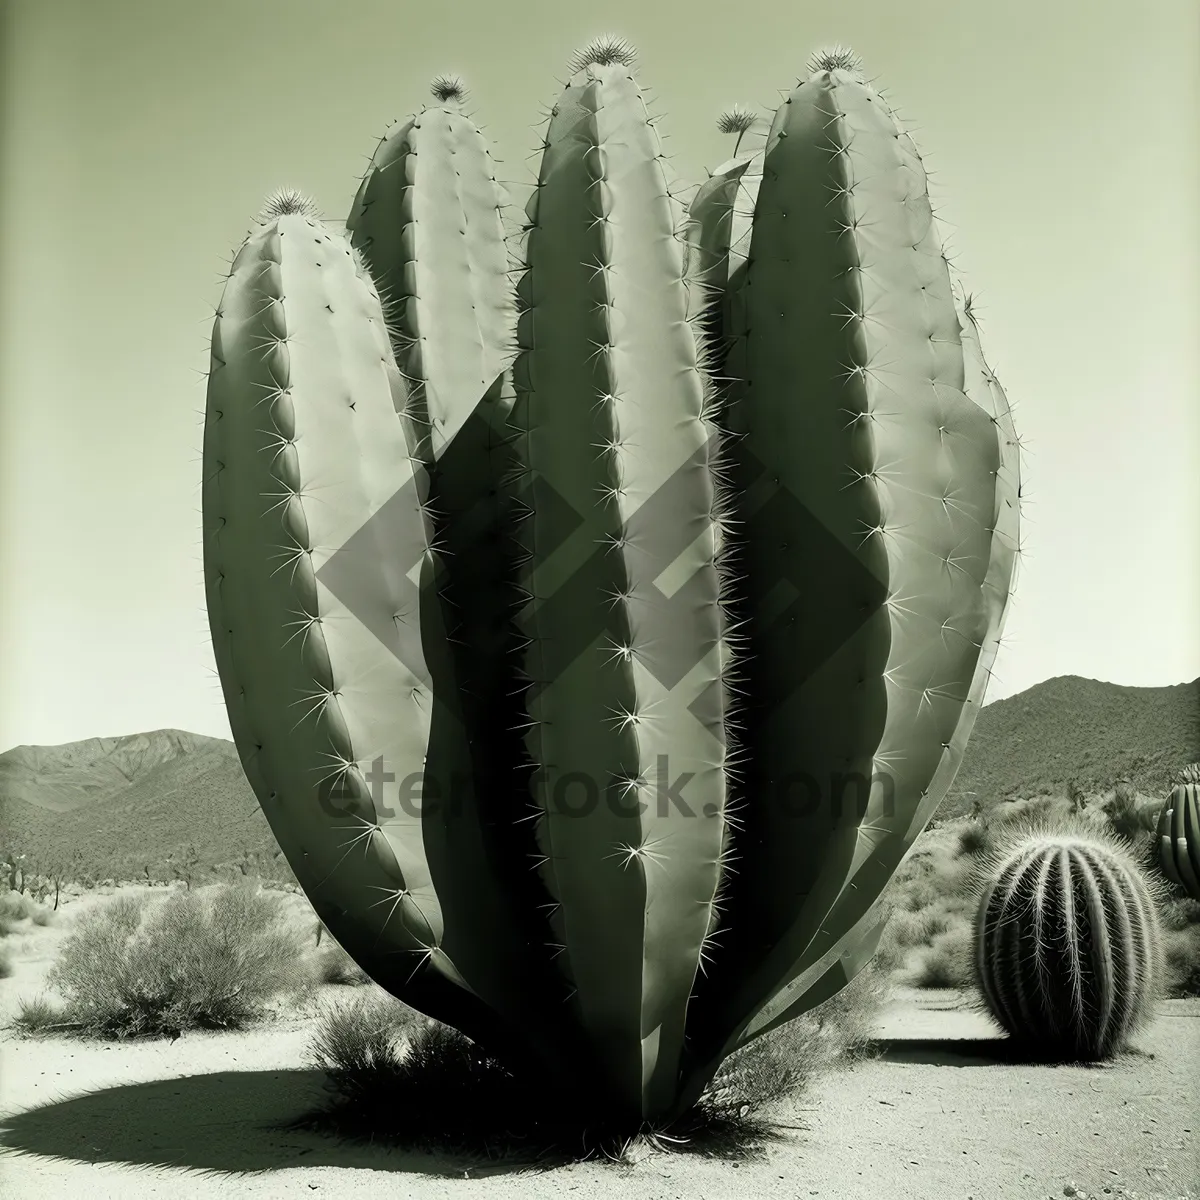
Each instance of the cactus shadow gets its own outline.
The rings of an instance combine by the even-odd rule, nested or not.
[[[899,1064],[914,1064],[961,1067],[1029,1063],[1029,1056],[1007,1036],[973,1038],[875,1038],[870,1045],[870,1056],[881,1061]]]
[[[1111,1060],[1080,1059],[1050,1047],[1027,1045],[1009,1037],[999,1035],[994,1037],[966,1038],[876,1038],[870,1043],[869,1056],[882,1062],[959,1067],[1001,1065],[1039,1067],[1074,1067],[1088,1069],[1105,1069],[1122,1058],[1155,1057],[1132,1045],[1125,1048]]]
[[[323,1072],[307,1069],[207,1073],[103,1088],[0,1118],[0,1151],[69,1161],[236,1174],[321,1166],[368,1169],[461,1178],[476,1178],[528,1169],[530,1164],[510,1161],[487,1163],[474,1158],[343,1140],[295,1127],[295,1122],[323,1098]]]

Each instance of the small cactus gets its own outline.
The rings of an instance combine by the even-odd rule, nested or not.
[[[1132,858],[1117,841],[1091,832],[1029,832],[1007,850],[981,898],[975,933],[975,965],[979,988],[988,1010],[1005,1031],[1037,1057],[1069,1061],[1094,1061],[1112,1057],[1150,1016],[1162,973],[1159,924],[1152,892]]]
[[[1167,878],[1187,891],[1192,898],[1200,899],[1200,764],[1191,764],[1180,773],[1177,782],[1161,809],[1157,825],[1157,838],[1160,867]]]

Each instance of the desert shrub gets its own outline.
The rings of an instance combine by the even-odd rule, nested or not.
[[[1185,896],[1176,896],[1172,895],[1163,900],[1159,907],[1161,922],[1164,930],[1171,931],[1185,930],[1191,926],[1200,925],[1200,900]]]
[[[308,1051],[309,1062],[326,1074],[327,1089],[343,1103],[356,1107],[383,1099],[382,1093],[394,1077],[403,1072],[403,1062],[408,1041],[419,1031],[437,1024],[391,996],[378,991],[342,1005],[328,1007],[322,1015]]]
[[[935,936],[949,927],[951,919],[947,913],[936,910],[934,905],[919,910],[903,909],[894,913],[890,920],[884,936],[902,950],[917,946],[928,946]]]
[[[303,938],[289,923],[281,898],[248,885],[218,885],[157,896],[119,895],[81,918],[64,943],[46,981],[66,999],[59,1017],[83,1031],[99,1036],[154,1036],[196,1028],[239,1028],[263,1015],[274,998],[307,992],[314,981]]]
[[[1192,925],[1184,929],[1165,932],[1163,942],[1167,971],[1166,995],[1171,998],[1200,997],[1200,925]]]
[[[911,882],[906,886],[897,888],[897,893],[894,901],[898,916],[901,913],[917,914],[931,907],[945,894],[943,888],[930,878],[921,878]]]
[[[922,988],[965,988],[972,984],[973,925],[970,921],[960,918],[935,937],[927,947],[922,948],[906,962],[903,981],[910,986]]]
[[[7,978],[13,974],[14,966],[11,954],[7,947],[0,946],[0,979]]]
[[[335,941],[328,939],[317,949],[317,975],[320,982],[331,984],[351,986],[361,986],[369,984],[373,981],[351,956]]]
[[[19,892],[9,891],[0,894],[0,936],[4,936],[12,931],[21,921],[28,920],[39,926],[48,925],[54,918],[54,914],[29,895]]]
[[[1200,996],[1200,901],[1189,897],[1171,895],[1160,903],[1160,918],[1163,929],[1163,943],[1167,972],[1166,996],[1171,997],[1189,997]]]

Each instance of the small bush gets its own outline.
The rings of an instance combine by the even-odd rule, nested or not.
[[[1166,995],[1171,998],[1200,997],[1200,926],[1194,925],[1182,930],[1164,932],[1164,955],[1166,960],[1167,974]]]
[[[436,1023],[389,995],[377,993],[359,997],[346,1004],[329,1008],[323,1013],[309,1050],[309,1061],[326,1074],[328,1090],[343,1103],[357,1107],[383,1099],[382,1092],[402,1069],[405,1045],[417,1032]]]
[[[928,946],[937,935],[949,928],[951,921],[950,915],[931,906],[918,911],[904,910],[896,912],[889,921],[885,936],[902,949],[918,946]]]
[[[5,936],[13,931],[22,921],[27,920],[38,926],[46,926],[54,920],[54,914],[31,897],[23,893],[10,891],[0,893],[0,936]]]
[[[1167,974],[1166,996],[1175,998],[1200,996],[1200,900],[1181,896],[1171,896],[1160,905],[1160,918],[1162,925]]]
[[[1160,904],[1160,920],[1165,931],[1181,931],[1200,924],[1200,900],[1185,896],[1171,896]]]
[[[372,983],[371,978],[345,950],[336,942],[330,940],[323,943],[317,952],[317,974],[321,983],[350,986],[362,986]]]
[[[966,988],[972,983],[973,928],[970,922],[960,919],[934,938],[930,945],[917,953],[908,965],[904,981],[910,986],[921,988]]]
[[[14,968],[11,954],[7,947],[0,946],[0,979],[7,978],[12,975]]]
[[[314,981],[303,938],[289,923],[282,898],[247,885],[218,885],[157,896],[121,894],[83,917],[64,942],[46,981],[65,998],[61,1020],[95,1036],[157,1036],[197,1028],[220,1029],[239,1028],[262,1016],[273,998],[307,992]]]

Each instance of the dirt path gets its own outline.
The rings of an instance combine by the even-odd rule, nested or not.
[[[1103,1068],[1054,1068],[1007,1064],[993,1030],[955,992],[902,993],[880,1018],[875,1058],[829,1075],[779,1115],[792,1128],[757,1161],[739,1164],[684,1155],[649,1155],[631,1167],[589,1164],[538,1174],[497,1171],[272,1129],[309,1106],[319,1093],[319,1076],[302,1065],[312,1019],[295,1019],[252,1033],[187,1035],[177,1041],[107,1046],[54,1040],[0,1042],[0,1198],[86,1196],[98,1200],[206,1200],[210,1197],[403,1196],[418,1200],[479,1196],[531,1200],[568,1195],[583,1200],[613,1194],[629,1200],[823,1197],[829,1200],[1027,1200],[1075,1194],[1099,1200],[1198,1200],[1200,1193],[1200,1001],[1168,1001],[1131,1056]],[[16,996],[36,992],[56,933],[41,931],[25,938],[14,976],[0,984],[0,1013],[11,1012]]]

